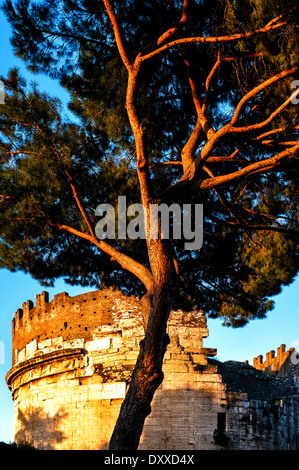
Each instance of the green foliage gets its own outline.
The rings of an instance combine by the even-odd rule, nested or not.
[[[12,71],[5,82],[6,90],[6,103],[1,116],[2,139],[0,145],[1,164],[1,222],[0,265],[12,270],[22,269],[44,283],[51,284],[56,277],[65,276],[72,282],[75,276],[76,281],[84,285],[92,284],[99,285],[103,270],[111,273],[111,268],[106,269],[106,265],[110,265],[108,258],[98,252],[86,241],[81,239],[75,240],[73,236],[55,228],[56,224],[68,224],[77,230],[86,231],[86,225],[78,208],[71,190],[67,174],[71,174],[76,182],[78,194],[88,203],[88,213],[95,226],[96,222],[94,211],[100,202],[109,202],[114,204],[120,191],[127,196],[128,200],[138,197],[136,177],[133,171],[124,160],[118,161],[117,156],[109,156],[106,140],[91,134],[85,129],[75,124],[63,122],[59,113],[60,105],[58,101],[38,92],[36,88],[26,90],[24,80],[19,77],[16,71]]]
[[[3,442],[0,442],[0,451],[4,450],[7,451],[30,451],[37,450],[32,444],[25,442],[15,443],[15,442],[7,444]]]
[[[44,73],[57,79],[71,94],[70,110],[76,115],[75,123],[66,120],[61,102],[47,94],[40,93],[35,85],[28,86],[15,69],[4,80],[7,94],[5,106],[1,106],[0,175],[0,267],[28,272],[43,283],[49,284],[62,275],[72,284],[95,285],[118,285],[130,292],[141,293],[143,288],[132,275],[124,274],[118,265],[88,241],[59,229],[58,225],[67,225],[86,234],[89,230],[76,202],[70,184],[70,177],[94,227],[96,223],[95,209],[102,201],[116,206],[118,195],[127,195],[127,205],[140,201],[135,158],[135,146],[125,107],[127,72],[120,59],[110,23],[102,2],[91,0],[61,0],[53,5],[53,1],[5,0],[4,10],[13,28],[12,44],[17,55],[23,59],[31,71]],[[213,317],[220,316],[226,325],[242,326],[251,319],[264,317],[274,307],[270,297],[279,293],[282,286],[292,282],[298,270],[298,169],[289,161],[270,173],[253,175],[212,190],[186,196],[186,202],[204,204],[204,245],[200,251],[186,252],[183,247],[184,240],[173,240],[173,250],[179,264],[180,278],[174,306],[183,308],[200,307]],[[174,37],[217,36],[247,32],[263,27],[277,16],[286,25],[267,34],[253,36],[243,40],[208,45],[191,43],[186,47],[201,102],[205,100],[205,83],[219,54],[222,60],[210,84],[207,106],[208,119],[216,130],[226,125],[243,95],[274,75],[298,63],[298,7],[294,1],[230,0],[194,1],[189,21],[180,25]],[[180,159],[180,153],[196,122],[196,113],[180,47],[173,47],[142,65],[138,84],[137,107],[146,137],[146,147],[151,167],[151,188],[153,200],[161,200],[166,189],[181,178],[180,166],[155,166],[163,162]],[[113,4],[130,60],[140,53],[148,53],[155,49],[158,37],[179,22],[182,4],[176,0],[128,1]],[[283,141],[298,140],[297,106],[289,106],[259,132],[282,129],[267,137],[272,142],[266,147],[254,131],[247,135],[229,134],[218,142],[211,156],[229,156],[238,148],[237,162],[226,162],[209,166],[215,175],[228,174],[252,161],[257,162],[282,150]],[[263,90],[245,104],[238,120],[238,127],[262,122],[290,96],[290,78]],[[116,240],[112,244],[148,267],[145,241]],[[194,153],[198,156],[207,139],[203,131]],[[198,180],[208,177],[203,169]]]

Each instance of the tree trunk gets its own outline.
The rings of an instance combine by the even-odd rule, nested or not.
[[[163,360],[169,340],[166,330],[174,292],[174,273],[172,259],[167,252],[159,250],[152,250],[156,252],[155,264],[156,280],[150,314],[144,338],[140,343],[140,352],[131,378],[131,382],[128,391],[120,409],[120,413],[111,438],[109,450],[137,450],[144,425],[145,418],[151,413],[151,402],[155,392],[163,380],[163,374],[162,370]]]
[[[142,432],[145,419],[151,412],[151,402],[155,392],[163,380],[162,364],[167,345],[169,341],[166,331],[167,319],[170,312],[169,306],[161,300],[163,296],[157,295],[158,299],[154,299],[148,326],[145,337],[140,343],[140,351],[132,376],[130,385],[126,396],[121,408],[119,416],[113,433],[110,442],[109,450],[130,450],[137,449]],[[151,317],[158,318],[150,328]]]

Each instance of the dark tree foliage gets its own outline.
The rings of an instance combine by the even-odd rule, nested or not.
[[[298,271],[298,119],[299,71],[298,6],[294,0],[242,0],[150,0],[64,0],[54,1],[6,0],[3,7],[13,30],[12,44],[16,55],[22,58],[31,72],[47,74],[68,90],[73,121],[65,117],[63,105],[51,95],[40,93],[36,84],[27,84],[15,69],[5,78],[6,101],[0,110],[0,247],[1,267],[28,272],[43,283],[51,283],[61,275],[71,284],[119,286],[127,292],[143,295],[145,335],[131,380],[110,444],[112,449],[137,449],[145,417],[150,413],[150,404],[156,389],[163,380],[162,365],[167,344],[166,327],[171,308],[201,308],[212,317],[222,317],[224,324],[239,328],[253,318],[264,318],[273,305],[271,298],[293,281]],[[204,212],[203,245],[201,249],[185,250],[185,238],[153,239],[147,234],[146,239],[97,239],[95,231],[97,205],[111,203],[117,210],[118,196],[126,196],[128,205],[142,202],[147,220],[151,203],[190,204],[194,224],[197,204],[202,204]]]
[[[35,85],[31,90],[14,70],[5,81],[7,94],[6,105],[1,107],[2,157],[1,192],[2,196],[1,263],[5,267],[24,270],[43,282],[49,283],[63,275],[70,283],[96,286],[116,284],[130,291],[143,292],[143,286],[111,260],[88,241],[55,227],[55,223],[69,225],[84,232],[86,225],[74,199],[66,171],[71,174],[93,224],[95,207],[102,202],[117,203],[117,195],[126,195],[129,204],[140,200],[134,161],[135,146],[125,107],[127,73],[118,52],[104,3],[96,1],[59,1],[33,2],[22,0],[18,2],[6,1],[4,9],[14,29],[12,42],[16,55],[24,59],[30,71],[45,73],[58,79],[70,92],[70,109],[78,116],[77,124],[65,121],[61,104],[53,98],[39,93]],[[294,3],[243,1],[194,2],[188,22],[182,22],[171,38],[226,35],[255,30],[282,14],[287,26],[272,33],[243,40],[216,44],[189,44],[172,48],[145,63],[138,78],[138,108],[145,133],[151,176],[152,196],[158,199],[181,177],[181,166],[160,165],[169,161],[180,161],[180,154],[194,127],[196,115],[187,73],[194,75],[200,101],[205,102],[210,125],[217,129],[226,124],[242,97],[260,83],[272,77],[280,70],[293,67],[298,57],[297,12]],[[187,193],[181,202],[204,203],[204,243],[201,251],[185,252],[181,241],[172,242],[180,267],[180,284],[178,305],[203,307],[211,316],[223,316],[227,324],[242,325],[250,318],[263,317],[272,305],[269,297],[279,293],[282,286],[291,282],[297,272],[297,248],[294,230],[297,226],[297,172],[293,163],[286,162],[279,171],[264,175],[260,174],[210,192]],[[128,2],[114,5],[129,58],[155,51],[157,39],[181,19],[181,1]],[[282,132],[270,135],[271,142],[266,146],[255,134],[230,134],[212,150],[211,155],[230,155],[238,149],[237,160],[209,165],[214,176],[235,171],[252,159],[261,159],[276,154],[282,139],[296,140],[297,107],[289,106],[270,122],[267,130],[285,128]],[[279,106],[290,93],[290,80],[283,80],[247,102],[240,117],[243,127],[257,123]],[[116,241],[115,246],[148,266],[145,244],[140,241]],[[269,226],[290,229],[294,232],[275,231],[243,230],[248,226]],[[206,81],[218,58],[222,58],[207,94]],[[203,129],[194,150],[195,157],[202,149],[207,137]],[[191,72],[184,60],[187,54]],[[254,116],[249,110],[255,106]]]

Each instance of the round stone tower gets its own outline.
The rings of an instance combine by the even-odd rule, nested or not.
[[[13,365],[6,378],[15,406],[15,442],[29,442],[39,449],[107,449],[108,445],[139,351],[139,343],[144,334],[140,301],[133,296],[129,297],[117,290],[107,289],[71,297],[66,292],[56,295],[51,302],[46,291],[36,296],[36,305],[28,301],[16,312],[12,324],[13,346]],[[222,411],[221,398],[224,386],[215,366],[208,364],[207,356],[215,355],[217,351],[203,347],[203,338],[208,336],[205,315],[200,311],[187,312],[177,311],[171,313],[167,331],[171,341],[166,352],[163,366],[164,380],[154,397],[151,414],[146,421],[140,443],[140,449],[172,449],[176,450],[215,449],[212,437],[217,424],[217,414]],[[205,422],[205,408],[208,414]]]

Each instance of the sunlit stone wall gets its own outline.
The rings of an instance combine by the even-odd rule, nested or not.
[[[64,293],[57,296],[50,303],[46,292],[38,296],[35,308],[30,300],[23,305],[23,311],[17,310],[13,323],[13,366],[6,378],[12,393],[15,405],[15,437],[17,441],[26,441],[41,449],[106,449],[139,352],[139,343],[144,334],[140,302],[134,297],[127,298],[117,291],[108,290],[71,297]],[[147,420],[139,448],[155,448],[162,445],[170,449],[198,448],[207,445],[204,439],[200,439],[201,431],[206,422],[202,417],[203,406],[208,392],[216,396],[208,402],[219,409],[217,396],[224,389],[215,367],[208,365],[207,355],[213,355],[217,352],[203,347],[203,338],[208,336],[205,314],[197,311],[187,312],[178,311],[171,314],[168,331],[171,340],[166,353],[164,363],[164,381],[156,395],[151,416]],[[209,423],[211,430],[216,426],[216,418]],[[194,413],[201,413],[200,419],[194,420]],[[202,398],[202,406],[197,402]]]
[[[107,449],[110,438],[135,365],[144,331],[141,313],[142,305],[138,298],[124,296],[121,292],[108,289],[72,297],[66,293],[58,294],[50,303],[46,291],[36,297],[36,306],[29,300],[16,312],[13,322],[13,365],[6,378],[15,404],[15,441],[29,442],[39,449]],[[203,343],[208,334],[206,316],[200,311],[184,312],[171,312],[168,328],[170,340],[163,363],[164,380],[154,396],[151,413],[146,420],[139,448],[150,450],[285,449],[299,449],[299,406],[298,389],[293,388],[291,377],[276,378],[245,364],[235,362],[223,364],[211,358],[217,354],[215,349],[205,348]]]

